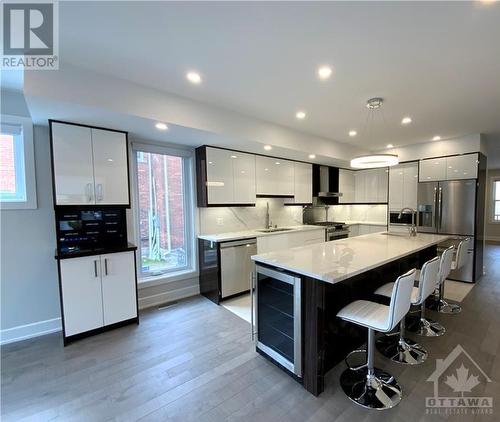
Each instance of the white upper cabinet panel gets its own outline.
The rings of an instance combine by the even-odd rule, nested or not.
[[[464,179],[468,179],[477,178],[478,172],[478,154],[468,154],[464,155],[447,157],[446,162],[446,179],[449,180]]]
[[[95,204],[93,164],[92,152],[91,129],[87,127],[57,123],[52,123],[52,139],[56,205],[86,205]]]
[[[355,202],[360,203],[366,202],[366,179],[367,181],[366,173],[363,171],[355,171]]]
[[[378,195],[378,191],[379,177],[378,178],[379,170],[377,169],[371,169],[369,170],[364,170],[365,176],[365,202],[377,202]]]
[[[404,172],[403,198],[402,207],[408,207],[417,210],[417,201],[418,179],[418,163],[410,163],[404,166]]]
[[[386,168],[382,168],[377,170],[377,177],[378,181],[377,186],[377,198],[376,202],[388,202],[388,169]]]
[[[283,195],[294,196],[294,162],[285,160],[276,160],[275,164],[277,171],[278,191],[277,195]]]
[[[404,178],[404,166],[402,165],[390,167],[389,174],[389,209],[393,211],[397,211],[402,210],[403,206]]]
[[[96,204],[111,205],[129,205],[127,149],[126,133],[97,129],[92,129],[92,139],[94,163],[95,190]]]
[[[339,191],[343,194],[339,199],[339,203],[352,203],[356,201],[355,194],[355,176],[353,171],[344,169],[339,169]]]
[[[232,155],[234,186],[234,204],[255,204],[256,200],[256,168],[255,155],[249,154],[235,152]]]
[[[207,180],[208,202],[210,204],[230,204],[234,203],[234,187],[233,164],[233,160],[232,156],[237,156],[234,152],[227,150],[215,148],[206,148],[207,172]]]
[[[433,159],[429,159],[421,160],[419,164],[419,182],[437,181],[446,179],[446,158],[435,158]]]
[[[290,161],[270,157],[260,156],[256,156],[256,167],[257,195],[281,195],[294,196],[294,163]]]
[[[407,163],[396,166],[390,168],[389,173],[389,209],[392,211],[399,211],[406,206],[416,210],[417,204],[418,170],[418,163]]]
[[[312,203],[312,164],[296,162],[294,164],[294,203],[301,204],[308,204]]]

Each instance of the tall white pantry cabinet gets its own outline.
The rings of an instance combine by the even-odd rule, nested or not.
[[[57,121],[49,121],[50,128],[54,195],[54,206],[56,217],[57,245],[56,255],[58,269],[64,344],[122,325],[139,322],[138,315],[136,261],[136,246],[127,243],[125,209],[130,207],[127,132],[100,128],[79,124]],[[113,210],[120,210],[115,214],[123,219],[113,219]],[[105,214],[109,220],[98,220]],[[71,249],[66,245],[71,238]],[[87,221],[89,215],[96,220]]]

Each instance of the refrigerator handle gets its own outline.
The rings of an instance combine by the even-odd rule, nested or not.
[[[439,186],[439,194],[438,198],[439,210],[439,223],[438,230],[441,230],[442,222],[442,188],[443,187]]]
[[[436,232],[438,229],[438,217],[437,198],[438,194],[437,190],[437,186],[435,186],[434,189],[433,205],[434,219],[434,226]]]

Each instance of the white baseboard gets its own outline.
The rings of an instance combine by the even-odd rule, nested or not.
[[[2,330],[0,332],[0,343],[2,345],[19,341],[43,335],[63,330],[62,329],[61,318],[53,318],[55,319],[46,320]]]
[[[160,305],[166,303],[185,298],[199,294],[199,287],[196,283],[196,285],[190,286],[161,293],[140,298],[139,299],[139,308],[140,310]]]

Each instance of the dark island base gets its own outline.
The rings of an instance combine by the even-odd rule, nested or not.
[[[372,294],[378,287],[389,282],[394,282],[398,276],[413,268],[421,268],[423,263],[437,255],[437,247],[434,246],[335,284],[331,284],[306,277],[302,278],[303,352],[303,385],[306,390],[317,396],[324,391],[324,379],[327,372],[346,357],[349,352],[358,348],[366,342],[368,330],[341,320],[335,316],[341,308],[356,300],[363,299],[386,303],[383,298]]]

